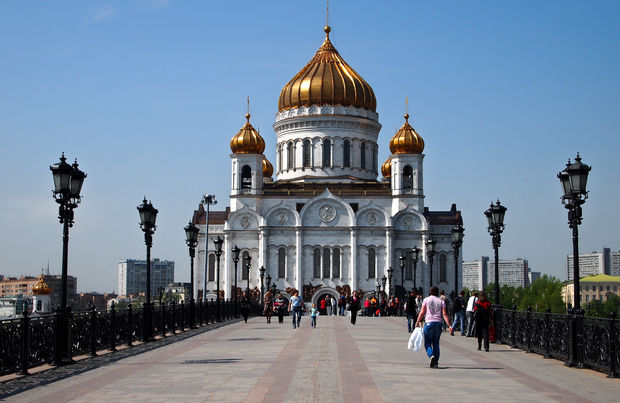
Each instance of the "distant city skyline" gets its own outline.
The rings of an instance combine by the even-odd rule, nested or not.
[[[183,229],[205,193],[214,193],[218,202],[212,209],[224,210],[229,203],[230,174],[229,141],[245,122],[246,99],[249,94],[251,121],[266,140],[266,157],[275,162],[274,124],[278,97],[285,83],[308,62],[324,38],[325,3],[156,1],[146,0],[134,2],[110,1],[105,4],[74,1],[51,2],[32,5],[22,2],[0,2],[0,49],[6,62],[0,65],[0,134],[7,168],[0,208],[0,274],[37,276],[50,260],[50,274],[60,274],[63,230],[57,219],[57,206],[51,196],[52,180],[49,168],[63,152],[87,174],[69,243],[69,274],[78,278],[78,291],[118,291],[118,262],[124,259],[145,259],[145,247],[136,207],[145,195],[160,210],[151,256],[175,262],[175,282],[189,281],[189,258]],[[592,3],[565,1],[503,3],[489,1],[430,3],[360,1],[355,3],[332,1],[330,5],[331,40],[342,55],[371,85],[377,97],[377,110],[382,129],[378,138],[380,163],[389,156],[388,141],[402,122],[407,97],[410,122],[425,140],[424,176],[425,204],[435,210],[449,210],[453,201],[462,212],[465,230],[462,259],[466,261],[493,254],[483,211],[498,197],[507,208],[500,260],[527,259],[533,270],[566,280],[566,256],[572,252],[571,234],[560,198],[562,191],[556,175],[580,151],[584,163],[592,166],[580,234],[580,253],[620,248],[620,239],[612,224],[620,222],[617,152],[620,142],[615,134],[620,123],[620,3],[609,0]]]

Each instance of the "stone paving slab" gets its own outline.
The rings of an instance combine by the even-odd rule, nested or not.
[[[477,351],[475,339],[442,334],[439,369],[430,369],[424,352],[414,353],[406,349],[408,335],[404,318],[358,318],[357,325],[351,325],[348,317],[331,317],[319,316],[317,329],[311,329],[308,317],[302,318],[302,327],[294,330],[289,322],[266,324],[264,318],[253,318],[247,323],[237,322],[209,330],[186,334],[181,340],[155,348],[147,346],[130,354],[131,349],[107,355],[105,360],[88,360],[70,367],[59,368],[0,384],[0,394],[7,402],[144,402],[196,401],[211,402],[360,402],[447,401],[481,399],[488,401],[542,401],[583,402],[620,401],[620,380],[607,378],[599,372],[565,367],[562,362],[498,345],[491,345],[491,352]],[[73,371],[55,381],[52,374]],[[79,371],[72,369],[80,365],[85,366]]]

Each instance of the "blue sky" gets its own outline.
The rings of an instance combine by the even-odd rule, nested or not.
[[[230,139],[244,123],[245,99],[250,95],[252,120],[267,142],[266,156],[275,162],[275,136],[272,129],[280,90],[308,62],[323,41],[325,2],[255,1],[229,2],[138,0],[98,2],[68,1],[40,2],[0,1],[0,131],[5,169],[0,207],[0,274],[36,274],[50,260],[51,272],[60,272],[62,230],[51,195],[52,183],[49,167],[63,151],[88,173],[70,240],[69,273],[78,276],[78,290],[116,291],[118,260],[145,256],[136,207],[145,194],[160,211],[152,255],[176,261],[176,280],[189,281],[189,260],[182,230],[205,192],[217,194],[220,209],[228,205]],[[620,95],[620,2],[610,1],[476,1],[470,2],[334,1],[330,5],[331,40],[348,63],[370,83],[376,94],[382,130],[379,139],[380,163],[388,157],[388,141],[402,122],[405,96],[409,98],[410,120],[426,142],[424,171],[426,203],[432,210],[448,210],[453,202],[463,212],[465,228],[464,259],[493,255],[482,212],[498,197],[508,208],[500,258],[528,258],[531,268],[565,279],[565,255],[571,252],[571,236],[560,200],[561,190],[556,174],[577,151],[592,168],[580,240],[581,250],[619,249],[620,191],[617,162]]]

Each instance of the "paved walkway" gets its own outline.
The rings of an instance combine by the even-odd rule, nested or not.
[[[89,360],[71,366],[72,376],[54,381],[54,373],[65,369],[59,368],[0,384],[0,396],[4,395],[5,401],[34,402],[92,402],[133,401],[166,402],[175,401],[244,402],[358,402],[449,401],[482,399],[486,401],[597,401],[618,401],[620,394],[620,380],[607,378],[602,373],[565,367],[561,362],[494,344],[489,353],[477,351],[474,339],[444,334],[441,339],[441,357],[438,369],[429,369],[425,352],[414,353],[406,349],[408,335],[403,318],[358,318],[357,326],[350,325],[348,317],[318,317],[318,327],[311,330],[308,316],[303,318],[301,328],[293,330],[289,322],[279,326],[276,318],[269,326],[262,317],[251,319],[248,324],[239,322],[213,329],[158,348],[153,348],[140,354],[120,352],[97,358],[100,362],[95,365]]]

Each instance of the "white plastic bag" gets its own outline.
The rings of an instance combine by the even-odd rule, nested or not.
[[[416,327],[412,333],[408,343],[408,349],[413,350],[411,351],[417,352],[420,350],[424,343],[424,334],[422,328],[423,327]]]

